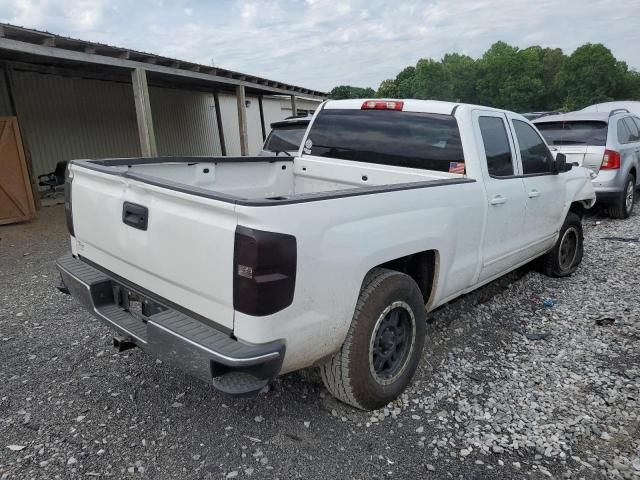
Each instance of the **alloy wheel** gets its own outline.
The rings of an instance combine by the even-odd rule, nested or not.
[[[388,306],[380,315],[375,326],[371,339],[369,351],[369,360],[370,372],[377,382],[383,385],[388,385],[397,380],[404,371],[414,346],[416,331],[415,317],[409,305],[404,302],[398,301]]]

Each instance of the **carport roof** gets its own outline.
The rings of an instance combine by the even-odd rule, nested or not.
[[[125,48],[71,38],[0,22],[0,58],[25,65],[34,65],[42,69],[52,68],[69,69],[90,69],[96,76],[105,75],[125,75],[132,69],[143,68],[150,74],[150,78],[176,86],[208,88],[212,86],[223,89],[229,89],[241,85],[245,86],[247,93],[291,95],[319,99],[327,98],[326,93],[221,68],[194,63]]]

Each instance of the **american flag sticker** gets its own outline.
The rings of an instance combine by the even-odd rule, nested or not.
[[[465,166],[464,162],[450,162],[449,169],[449,173],[464,174],[465,172]]]

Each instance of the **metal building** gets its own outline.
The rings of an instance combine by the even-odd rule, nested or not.
[[[17,116],[34,177],[52,171],[58,161],[81,158],[175,155],[253,155],[259,150],[271,122],[302,111],[313,111],[325,97],[325,93],[215,67],[207,66],[112,46],[88,42],[6,24],[0,24],[0,116]]]

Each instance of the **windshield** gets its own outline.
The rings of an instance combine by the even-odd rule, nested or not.
[[[265,143],[264,150],[275,152],[294,151],[298,150],[307,127],[307,125],[294,125],[278,127],[272,130]]]
[[[599,121],[566,121],[562,122],[552,122],[536,123],[535,125],[541,133],[549,145],[581,145],[602,146],[606,146],[607,130],[607,123]]]
[[[323,157],[448,172],[464,173],[464,157],[457,122],[453,116],[447,115],[381,110],[324,109],[317,116],[304,147],[305,153]]]

